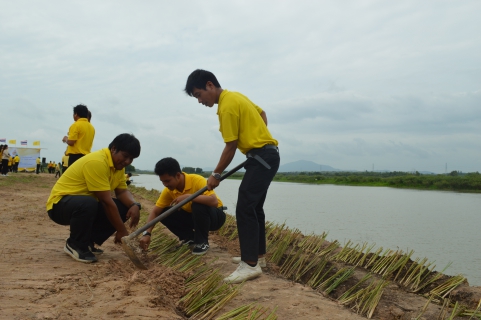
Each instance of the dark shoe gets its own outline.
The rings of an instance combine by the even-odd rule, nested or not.
[[[192,252],[193,255],[201,255],[205,254],[208,250],[209,249],[209,245],[207,243],[204,243],[200,244],[196,244]]]
[[[104,253],[104,251],[102,249],[98,248],[96,248],[93,244],[88,247],[91,252],[96,255],[99,255]]]
[[[88,263],[95,262],[98,260],[95,256],[90,250],[84,251],[74,248],[69,244],[67,239],[64,249],[64,251],[74,259],[81,262]]]

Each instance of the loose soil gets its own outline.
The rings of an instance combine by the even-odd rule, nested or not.
[[[185,293],[183,284],[186,275],[162,266],[152,261],[148,262],[149,270],[137,270],[122,250],[111,238],[101,247],[105,251],[97,263],[87,264],[77,262],[63,252],[64,243],[69,234],[69,228],[52,223],[46,212],[45,204],[51,189],[56,180],[52,174],[37,175],[18,173],[17,177],[22,176],[26,178],[0,177],[0,197],[2,204],[0,211],[0,240],[2,244],[0,251],[0,319],[188,319],[178,307],[178,301]],[[255,280],[246,282],[237,296],[225,306],[221,313],[252,302],[256,302],[273,310],[276,306],[278,319],[320,319],[343,320],[366,319],[335,302],[336,293],[326,296],[305,285],[287,280],[280,276],[275,265],[269,263],[262,276]],[[407,292],[395,284],[389,284],[374,314],[373,319],[409,319],[418,317],[426,303],[426,298]],[[210,260],[217,258],[214,263],[227,275],[237,267],[230,262],[232,256],[238,254],[238,242],[228,241],[215,234],[210,238],[211,248],[203,258]],[[452,292],[456,299],[473,310],[481,298],[481,288],[464,284]],[[420,319],[438,319],[443,306],[431,303]],[[136,195],[136,199],[142,203],[145,215],[153,207],[153,202]],[[358,277],[362,276],[362,270],[356,270]]]

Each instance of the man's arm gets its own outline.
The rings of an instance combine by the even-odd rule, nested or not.
[[[218,205],[218,200],[215,194],[210,194],[212,195],[199,195],[191,201],[197,203],[212,207],[217,207]],[[192,195],[190,194],[184,194],[174,199],[171,205],[175,205],[179,203],[190,196]]]
[[[105,211],[107,217],[110,222],[114,227],[117,232],[116,233],[114,241],[116,243],[120,243],[122,237],[129,235],[123,223],[121,218],[117,207],[115,203],[111,197],[110,191],[92,191],[102,205]]]
[[[136,205],[131,205],[136,202],[131,193],[126,189],[121,189],[117,188],[116,190],[115,188],[115,193],[118,200],[127,207],[129,208],[129,209],[126,216],[127,219],[130,219],[129,227],[131,228],[137,226],[140,216],[140,210],[138,206]]]
[[[149,215],[146,223],[150,222],[151,221],[161,214],[164,208],[163,208],[155,206],[152,210]],[[151,236],[146,235],[141,237],[139,245],[143,250],[147,250],[150,244],[151,240]],[[147,229],[146,231],[150,233],[151,233],[155,226],[154,224],[153,226]]]
[[[267,118],[265,111],[262,111],[260,114],[261,118],[262,118],[266,125],[266,127],[268,123]]]
[[[237,149],[237,140],[235,140],[226,143],[220,159],[219,162],[214,171],[216,173],[222,173],[227,167],[231,162],[234,156]],[[220,181],[216,179],[212,176],[211,175],[208,179],[207,184],[208,190],[212,190],[220,184]]]
[[[69,146],[73,146],[77,140],[69,140],[67,136],[64,136],[62,140],[63,142],[68,144]]]

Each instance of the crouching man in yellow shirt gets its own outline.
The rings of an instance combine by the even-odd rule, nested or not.
[[[116,231],[114,243],[121,243],[121,238],[128,235],[124,222],[130,219],[130,227],[134,227],[138,224],[141,206],[134,199],[132,195],[127,189],[125,181],[125,167],[131,164],[140,154],[140,143],[132,134],[121,134],[112,141],[108,147],[89,154],[76,161],[58,180],[52,190],[46,206],[49,217],[59,225],[70,225],[70,235],[65,244],[64,251],[77,261],[89,263],[97,261],[95,254],[102,254],[103,250],[96,248],[93,244],[101,245]],[[116,199],[111,198],[111,191],[115,191]]]

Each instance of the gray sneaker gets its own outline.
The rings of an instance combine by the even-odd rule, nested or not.
[[[266,261],[265,257],[260,257],[262,258],[258,258],[258,263],[260,267],[265,268],[266,266]],[[233,257],[232,259],[232,263],[239,264],[241,261],[241,257]]]

